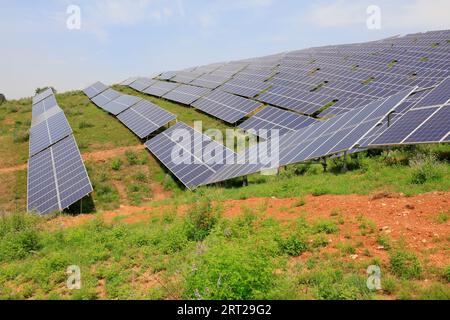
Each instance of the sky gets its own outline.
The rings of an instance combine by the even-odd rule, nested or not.
[[[450,0],[353,0],[124,0],[28,0],[16,1],[0,0],[0,91],[9,99],[32,96],[37,87],[52,86],[60,92],[81,89],[98,80],[108,84],[117,83],[131,76],[149,76],[167,70],[176,70],[204,64],[248,58],[323,45],[362,42],[380,39],[396,35],[445,29],[450,29]],[[380,29],[367,28],[367,20],[374,12],[368,14],[367,9],[374,4],[380,9]],[[79,10],[79,28],[68,28],[67,23],[77,21],[74,11],[67,11],[75,5]]]

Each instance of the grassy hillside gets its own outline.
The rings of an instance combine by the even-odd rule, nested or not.
[[[256,175],[249,177],[249,187],[243,188],[240,179],[193,192],[187,191],[170,176],[142,146],[142,142],[114,118],[95,106],[80,92],[57,94],[58,104],[64,109],[86,163],[95,190],[90,201],[86,201],[82,209],[95,219],[82,218],[83,223],[74,224],[77,218],[68,213],[46,218],[23,215],[26,204],[26,164],[28,156],[28,131],[31,119],[31,100],[10,101],[0,105],[0,211],[5,211],[0,224],[0,298],[69,298],[80,299],[109,298],[149,298],[162,299],[185,298],[274,298],[295,299],[450,298],[449,286],[450,275],[448,210],[436,208],[416,214],[432,230],[439,230],[440,236],[426,240],[431,247],[418,251],[412,240],[396,234],[392,236],[383,229],[388,223],[393,229],[394,217],[378,218],[369,205],[360,212],[341,212],[339,201],[321,211],[321,195],[365,195],[369,204],[374,194],[388,198],[393,194],[403,193],[407,197],[438,191],[447,192],[437,196],[442,201],[448,198],[450,187],[450,146],[425,146],[394,149],[388,152],[376,151],[352,156],[348,163],[348,171],[343,173],[341,159],[329,160],[327,174],[319,164],[289,166],[277,176],[267,177]],[[191,108],[143,95],[127,88],[117,87],[120,91],[147,99],[176,114],[179,120],[191,125],[195,120],[202,120],[204,129],[212,128],[227,129],[227,125]],[[365,268],[374,264],[383,266],[383,291],[372,292],[367,289]],[[80,265],[83,275],[83,289],[76,291],[65,289],[66,269],[68,265]],[[235,215],[229,207],[231,199],[244,202],[252,198],[266,198],[250,208],[243,203]],[[266,202],[289,197],[289,203],[272,208]],[[401,214],[406,208],[394,208],[395,213]],[[129,218],[126,211],[132,209],[134,214]],[[375,214],[372,220],[363,217],[369,214]],[[275,217],[266,213],[276,210]]]

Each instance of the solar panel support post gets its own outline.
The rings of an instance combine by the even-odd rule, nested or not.
[[[347,151],[345,151],[343,155],[343,166],[341,170],[342,173],[346,173],[348,171],[347,162]]]
[[[244,176],[243,179],[243,187],[248,187],[249,183],[248,182],[248,176]]]
[[[328,167],[327,162],[327,157],[322,157],[321,160],[321,164],[323,168],[323,172],[326,173],[328,168],[326,167]]]

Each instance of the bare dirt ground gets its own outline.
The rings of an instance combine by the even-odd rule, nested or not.
[[[229,219],[240,215],[249,210],[259,210],[263,207],[267,208],[266,215],[284,222],[303,217],[308,221],[314,221],[320,218],[333,219],[341,218],[345,222],[340,226],[340,232],[336,235],[329,235],[331,243],[347,242],[360,243],[356,254],[363,255],[363,249],[385,261],[388,252],[377,242],[377,234],[382,233],[394,240],[402,240],[408,248],[425,255],[433,265],[442,266],[450,264],[450,257],[448,247],[448,238],[450,234],[450,222],[441,223],[437,221],[437,216],[441,213],[450,211],[450,193],[442,192],[434,192],[426,194],[410,197],[399,194],[379,194],[368,196],[351,195],[341,196],[328,195],[319,197],[309,196],[304,199],[305,204],[300,207],[298,199],[257,198],[244,200],[232,200],[221,203],[224,209],[222,214]],[[112,223],[114,219],[120,217],[122,223],[133,223],[144,222],[167,211],[177,210],[178,214],[183,215],[191,206],[182,206],[177,208],[169,206],[155,207],[144,207],[123,206],[117,210],[101,213],[106,222]],[[82,225],[92,219],[93,215],[82,215],[74,217],[59,217],[49,222],[50,228],[64,228]],[[361,217],[375,225],[377,230],[371,234],[361,234]],[[336,250],[330,246],[327,250]]]

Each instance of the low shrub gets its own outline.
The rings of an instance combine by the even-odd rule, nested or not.
[[[418,155],[410,161],[410,165],[412,168],[412,172],[410,178],[410,184],[425,184],[426,182],[435,181],[442,179],[443,175],[443,167],[436,159],[433,155]]]
[[[399,277],[403,279],[420,279],[422,272],[422,268],[419,261],[417,257],[414,253],[405,251],[401,249],[398,249],[390,254],[390,265],[393,273]]]
[[[120,170],[122,165],[122,161],[119,159],[113,159],[111,163],[111,167],[114,171],[118,171]]]

